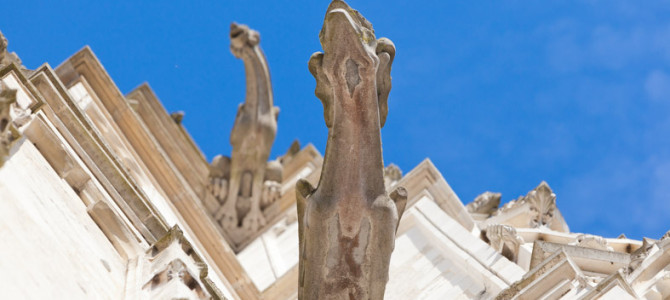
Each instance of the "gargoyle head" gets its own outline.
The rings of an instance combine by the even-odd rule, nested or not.
[[[230,32],[231,45],[230,46],[231,51],[236,58],[241,58],[244,48],[252,48],[260,43],[260,36],[258,32],[249,28],[249,27],[245,25],[234,23],[231,23]]]
[[[391,86],[391,66],[395,53],[395,45],[388,39],[384,38],[376,39],[372,25],[357,11],[349,7],[344,1],[335,0],[329,5],[321,32],[319,36],[324,53],[317,52],[312,55],[308,64],[310,71],[317,81],[315,93],[324,105],[324,118],[328,127],[332,127],[333,117],[332,101],[333,102],[334,84],[346,84],[351,95],[357,86],[366,79],[375,79],[380,120],[380,128],[384,125],[388,110],[387,101]]]

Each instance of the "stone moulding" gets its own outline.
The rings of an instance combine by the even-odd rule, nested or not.
[[[407,192],[402,186],[387,194],[385,185],[380,132],[387,117],[387,100],[391,87],[390,69],[395,53],[394,43],[384,38],[376,38],[371,24],[358,12],[342,1],[335,0],[329,5],[321,32],[319,36],[324,53],[314,53],[308,62],[309,69],[316,80],[316,95],[324,105],[324,118],[329,131],[322,172],[317,189],[304,179],[296,183],[299,230],[299,299],[382,299],[387,281],[390,257],[394,247],[396,230],[407,201]]]
[[[166,233],[169,228],[152,205],[149,198],[141,189],[122,165],[119,160],[85,114],[70,96],[66,88],[61,82],[55,72],[48,64],[44,64],[34,72],[31,81],[39,92],[43,95],[47,109],[52,111],[63,126],[59,129],[68,132],[65,137],[71,137],[69,142],[73,145],[78,145],[75,150],[92,172],[93,176],[99,179],[105,189],[114,200],[114,204],[109,203],[108,206],[117,205],[148,243],[153,243],[158,238]],[[123,235],[116,233],[117,237]],[[109,225],[108,221],[105,225]]]
[[[167,289],[163,286],[169,285],[171,281],[185,286],[192,292],[189,296],[199,299],[225,299],[221,292],[208,277],[208,269],[207,265],[201,257],[195,252],[193,247],[184,235],[183,231],[176,225],[175,225],[148,250],[147,254],[149,262],[149,270],[150,281],[146,277],[141,281],[142,289],[149,294],[154,295],[160,294],[160,291],[156,292],[150,290],[162,289]],[[170,297],[174,297],[178,295],[170,295]]]
[[[21,137],[24,130],[33,118],[34,114],[40,110],[44,103],[43,98],[27,78],[23,71],[25,68],[20,67],[20,61],[14,53],[8,53],[6,47],[8,43],[0,31],[0,168],[11,154],[11,149]],[[18,60],[9,59],[14,57]]]

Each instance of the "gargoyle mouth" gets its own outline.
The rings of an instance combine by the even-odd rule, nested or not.
[[[327,13],[320,36],[321,43],[327,53],[331,47],[345,46],[354,43],[361,46],[368,46],[373,54],[375,49],[376,39],[371,24],[355,10],[351,9],[342,1],[333,1]]]
[[[240,49],[246,47],[254,47],[259,43],[260,39],[260,35],[256,31],[251,29],[245,25],[241,25],[233,22],[230,28],[231,50],[236,51],[234,50]]]

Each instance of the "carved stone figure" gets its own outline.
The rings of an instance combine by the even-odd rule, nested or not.
[[[297,201],[300,243],[299,282],[299,299],[382,299],[388,277],[389,262],[394,246],[396,230],[407,200],[407,191],[403,188],[397,188],[387,196],[385,189],[380,129],[384,124],[387,113],[387,100],[391,85],[390,71],[395,52],[394,44],[386,38],[376,39],[372,26],[358,11],[352,9],[343,1],[335,0],[329,5],[321,32],[319,36],[324,53],[314,53],[309,62],[309,69],[316,80],[316,95],[323,103],[325,121],[329,131],[323,166],[319,183],[315,190],[306,180],[297,181]]]
[[[587,234],[579,234],[571,245],[594,249],[609,251],[613,251],[613,248],[609,246],[607,242],[603,237]]]
[[[466,205],[466,209],[471,213],[487,214],[489,215],[496,211],[500,203],[501,197],[501,193],[495,193],[487,191],[477,196],[474,201]]]
[[[524,242],[523,238],[518,235],[516,230],[514,227],[507,225],[494,224],[488,226],[486,230],[486,236],[492,248],[499,252],[511,261],[516,262],[519,254],[519,248]]]
[[[246,26],[232,23],[230,32],[231,44],[230,49],[233,54],[244,61],[247,85],[245,102],[239,106],[230,139],[232,150],[228,193],[224,205],[216,212],[215,217],[225,229],[229,230],[240,226],[249,231],[257,231],[266,221],[261,211],[261,195],[263,191],[266,165],[277,130],[278,107],[274,107],[269,72],[266,59],[259,45],[260,38],[258,32],[250,29]]]
[[[13,123],[13,107],[16,100],[16,90],[8,88],[5,83],[0,80],[0,167],[3,166],[10,153],[11,148],[16,141],[20,138],[20,134]]]
[[[390,164],[384,168],[384,176],[385,186],[388,188],[396,184],[402,177],[402,170],[396,165],[392,163]]]
[[[16,65],[26,74],[29,72],[22,64],[21,60],[15,52],[9,52],[8,47],[8,41],[0,30],[0,67],[4,67],[9,65],[13,63]]]

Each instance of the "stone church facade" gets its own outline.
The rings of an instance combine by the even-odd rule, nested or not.
[[[46,63],[35,70],[26,69],[3,37],[0,41],[0,239],[0,277],[3,298],[139,299],[297,299],[299,276],[299,223],[296,205],[296,182],[303,181],[317,187],[325,159],[315,146],[295,143],[281,157],[268,158],[277,127],[277,108],[273,106],[269,68],[259,45],[258,33],[243,25],[231,25],[231,51],[245,63],[248,96],[239,109],[231,138],[233,152],[208,162],[181,122],[182,113],[168,113],[147,83],[125,95],[120,92],[90,47],[85,47],[55,68]],[[465,205],[428,158],[404,175],[393,163],[382,169],[387,192],[403,186],[407,196],[404,212],[397,227],[394,250],[390,260],[385,299],[666,299],[670,297],[670,234],[640,241],[621,237],[609,238],[571,232],[559,209],[560,199],[546,182],[529,183],[529,193],[502,205],[500,193],[487,192]]]

